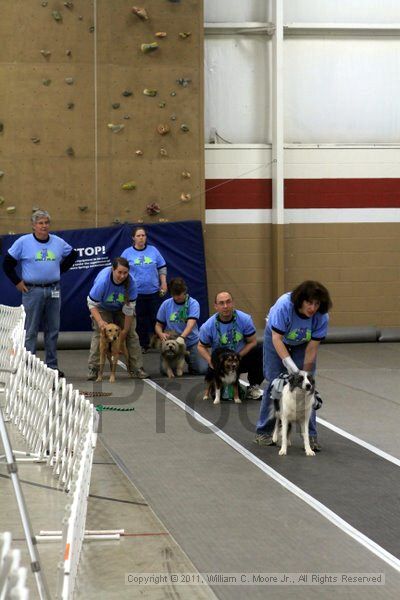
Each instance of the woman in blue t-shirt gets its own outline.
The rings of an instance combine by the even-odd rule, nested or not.
[[[87,301],[91,316],[93,331],[88,363],[89,369],[88,380],[95,380],[98,374],[99,364],[99,355],[100,333],[102,329],[106,327],[108,323],[116,323],[121,329],[120,338],[125,339],[128,352],[129,363],[127,368],[131,376],[142,379],[148,376],[143,367],[143,359],[141,354],[138,336],[136,330],[135,304],[137,296],[137,290],[135,282],[129,272],[129,263],[124,257],[118,257],[112,260],[112,267],[106,267],[98,273],[87,297]]]
[[[137,324],[137,332],[139,336],[141,348],[145,352],[149,349],[150,336],[154,331],[157,312],[161,302],[161,298],[167,293],[167,270],[166,263],[162,255],[154,246],[147,244],[147,235],[146,230],[142,227],[137,227],[133,229],[132,236],[133,245],[123,251],[121,256],[128,260],[131,274],[135,280],[138,291],[138,295],[136,304]]]
[[[331,298],[327,289],[320,282],[309,280],[300,284],[291,292],[283,294],[271,308],[267,317],[264,339],[263,354],[263,362],[264,376],[269,382],[269,386],[264,392],[260,408],[259,418],[257,424],[255,442],[261,446],[273,445],[272,435],[276,418],[270,418],[269,409],[271,400],[270,395],[272,383],[283,371],[293,375],[301,370],[315,373],[317,354],[320,342],[326,337],[329,319],[328,312],[332,306]],[[321,451],[317,438],[315,410],[311,414],[309,426],[310,444],[314,451]]]

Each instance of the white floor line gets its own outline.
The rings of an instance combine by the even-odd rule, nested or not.
[[[400,572],[400,560],[373,541],[348,523],[327,507],[277,472],[262,461],[228,435],[172,394],[168,392],[152,380],[144,379],[143,381],[189,414],[197,421],[209,429],[225,442],[266,474],[318,512],[333,524],[366,548],[397,571]]]
[[[400,466],[400,459],[397,458],[383,451],[369,443],[353,435],[321,418],[317,417],[317,422],[329,429],[355,443],[363,447],[373,453],[396,465],[396,466]]]

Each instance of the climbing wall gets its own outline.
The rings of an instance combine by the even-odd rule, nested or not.
[[[45,208],[52,214],[53,228],[71,229],[131,222],[157,222],[204,218],[203,180],[203,102],[202,91],[203,45],[202,34],[203,26],[202,3],[198,0],[143,0],[136,5],[126,0],[77,0],[66,2],[51,0],[0,0],[0,36],[2,48],[0,55],[0,233],[27,232],[32,209]]]

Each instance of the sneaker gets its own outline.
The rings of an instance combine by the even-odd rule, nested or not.
[[[87,380],[90,381],[94,381],[96,380],[98,376],[98,372],[94,370],[90,369],[88,372]]]
[[[276,445],[272,438],[272,434],[267,434],[261,433],[263,434],[257,434],[254,439],[254,443],[258,444],[260,446],[274,446]]]
[[[246,397],[248,399],[254,400],[258,400],[262,397],[263,393],[259,386],[257,385],[250,385],[247,390]]]
[[[145,347],[141,347],[141,350],[142,354],[145,354],[149,352],[150,348],[151,347],[147,346]]]
[[[309,436],[310,445],[311,449],[315,452],[320,452],[322,449],[321,445],[318,442],[318,440],[316,436]]]
[[[139,368],[134,371],[130,372],[130,376],[133,378],[135,378],[144,379],[149,377],[149,373],[145,372],[143,368]]]

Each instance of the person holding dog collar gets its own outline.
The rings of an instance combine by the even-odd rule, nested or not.
[[[147,234],[145,229],[139,226],[134,228],[132,232],[132,237],[133,245],[123,251],[121,256],[128,260],[130,267],[130,272],[137,284],[138,294],[136,305],[137,325],[137,331],[143,352],[147,352],[149,348],[150,336],[154,331],[157,312],[161,302],[160,298],[166,295],[167,289],[167,268],[166,263],[162,255],[154,246],[147,244]]]
[[[273,381],[282,373],[286,371],[290,374],[295,374],[300,370],[315,373],[317,355],[320,343],[326,336],[328,328],[329,318],[328,312],[333,305],[328,291],[320,282],[308,280],[300,284],[291,292],[283,294],[271,308],[268,315],[264,334],[263,361],[264,376],[269,382],[268,388],[264,390],[256,432],[255,443],[261,446],[273,446],[272,435],[275,423],[275,418],[270,416],[271,390]],[[317,438],[316,417],[314,408],[310,418],[309,427],[310,445],[312,450],[320,452],[321,448]]]
[[[137,296],[137,289],[135,281],[129,273],[129,263],[124,257],[117,257],[112,262],[112,267],[106,267],[99,272],[89,293],[87,301],[92,320],[93,331],[88,362],[89,370],[87,380],[96,380],[98,375],[99,363],[100,358],[99,354],[100,338],[101,331],[110,323],[114,323],[121,328],[120,338],[126,340],[129,362],[127,366],[130,376],[142,379],[147,378],[148,374],[143,370],[143,361],[138,338],[136,331],[135,304]]]
[[[180,338],[186,343],[186,348],[189,353],[189,372],[193,374],[205,374],[207,370],[207,363],[200,355],[198,351],[199,332],[197,322],[200,316],[200,306],[198,301],[189,296],[186,283],[182,278],[176,277],[169,282],[169,290],[171,297],[163,302],[158,310],[155,331],[160,340],[164,341],[168,339],[170,335],[164,330],[171,330],[175,331],[179,334],[178,341]]]
[[[250,399],[259,399],[262,393],[259,387],[263,380],[262,359],[262,344],[257,344],[256,335],[256,328],[250,315],[242,311],[235,309],[234,301],[231,293],[227,291],[221,291],[215,295],[214,307],[216,311],[200,328],[198,349],[200,354],[207,362],[210,370],[212,369],[211,352],[219,347],[232,349],[240,355],[240,373],[248,373],[249,386],[246,397]]]
[[[25,346],[32,354],[36,354],[37,337],[42,323],[44,333],[45,361],[48,367],[58,371],[60,377],[64,377],[64,373],[58,369],[57,350],[57,342],[59,333],[61,301],[60,290],[60,276],[72,266],[78,256],[77,252],[60,237],[49,233],[50,225],[50,214],[44,210],[37,210],[31,215],[32,228],[33,232],[19,237],[10,248],[4,259],[3,268],[5,273],[11,281],[22,294],[22,301],[26,314],[26,329]],[[15,269],[19,262],[21,266],[21,277],[16,273]]]

